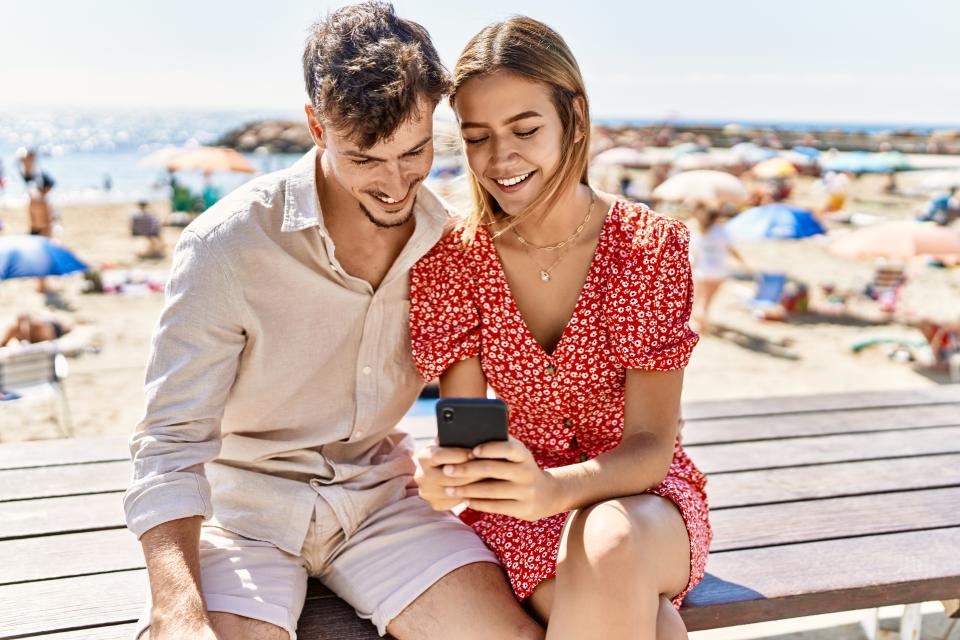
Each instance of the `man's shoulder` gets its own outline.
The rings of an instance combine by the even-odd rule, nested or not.
[[[283,213],[286,184],[290,176],[290,169],[285,169],[257,177],[245,183],[225,196],[191,222],[185,230],[207,242],[227,242],[241,240],[254,232],[267,230],[274,225],[279,229]]]

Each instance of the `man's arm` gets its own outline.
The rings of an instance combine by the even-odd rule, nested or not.
[[[134,467],[132,482],[123,499],[128,529],[140,537],[149,575],[153,605],[151,640],[166,637],[213,637],[200,589],[199,566],[199,533],[202,520],[212,515],[209,485],[204,475],[204,464],[216,458],[220,449],[220,422],[245,341],[243,326],[247,313],[237,284],[217,247],[207,245],[191,231],[185,231],[178,245],[168,286],[166,304],[153,339],[145,389],[147,405],[145,417],[138,426],[130,444]]]

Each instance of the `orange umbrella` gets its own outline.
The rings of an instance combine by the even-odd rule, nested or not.
[[[170,170],[197,170],[206,172],[221,171],[227,171],[245,173],[257,173],[257,168],[238,152],[232,149],[220,147],[199,147],[176,155],[166,164]]]
[[[780,157],[776,157],[760,162],[752,168],[753,174],[762,179],[791,177],[797,174],[797,171],[793,164],[784,158]]]
[[[831,252],[840,256],[855,258],[884,258],[900,260],[921,256],[928,256],[938,258],[948,258],[960,256],[960,232],[930,223],[902,221],[878,224],[855,231],[838,238],[830,247]]]

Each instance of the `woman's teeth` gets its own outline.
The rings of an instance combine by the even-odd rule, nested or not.
[[[530,176],[532,172],[528,172],[528,173],[517,176],[511,178],[501,179],[494,179],[497,183],[503,186],[512,186],[522,182]]]

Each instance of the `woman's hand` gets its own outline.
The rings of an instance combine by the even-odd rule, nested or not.
[[[445,491],[449,487],[454,487],[470,482],[465,479],[458,480],[442,472],[442,468],[446,466],[458,466],[472,459],[473,455],[470,450],[461,448],[443,447],[434,444],[418,452],[415,457],[417,465],[414,478],[419,488],[420,496],[430,504],[436,511],[449,511],[464,500],[453,498]]]
[[[524,520],[534,521],[563,511],[556,479],[538,466],[529,450],[517,439],[511,437],[505,442],[488,442],[472,449],[473,460],[443,465],[442,474],[451,481],[444,489],[446,496],[455,504],[465,501],[470,508],[480,511],[508,515]]]

